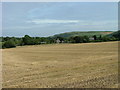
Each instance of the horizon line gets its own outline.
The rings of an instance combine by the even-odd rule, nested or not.
[[[96,30],[92,30],[90,31],[72,31],[64,32],[56,33],[52,35],[44,36],[37,36],[39,35],[34,36],[27,34],[26,34],[22,36],[9,36],[11,35],[5,36],[7,35],[3,36],[5,35],[0,36],[1,37],[25,37],[23,36],[28,35],[32,37],[49,37],[59,34],[67,33],[74,32],[115,32],[119,30],[99,30],[101,31]]]

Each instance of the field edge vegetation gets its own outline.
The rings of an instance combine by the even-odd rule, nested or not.
[[[20,38],[16,37],[1,37],[0,40],[1,40],[0,44],[0,48],[13,48],[17,46],[32,45],[48,44],[59,43],[82,43],[97,42],[115,41],[119,41],[120,39],[120,30],[116,32],[100,31],[82,32],[74,32],[66,33],[58,34],[53,36],[47,37],[32,37],[28,35],[24,35],[26,36]]]

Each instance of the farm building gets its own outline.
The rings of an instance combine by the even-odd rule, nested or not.
[[[56,43],[60,44],[58,43],[62,42],[58,39],[56,41]]]
[[[94,40],[94,38],[92,37],[90,37],[89,40]]]

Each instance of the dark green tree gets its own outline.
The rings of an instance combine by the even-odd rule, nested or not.
[[[83,36],[83,42],[85,43],[89,42],[89,37],[87,36]]]
[[[102,35],[100,35],[98,39],[101,40],[102,40]]]
[[[108,36],[104,36],[103,38],[102,36],[102,41],[110,41],[110,38]]]
[[[13,40],[9,40],[5,42],[2,46],[4,48],[9,48],[16,47],[16,45],[14,41]]]
[[[29,35],[25,35],[22,39],[24,45],[32,45],[33,43],[32,39]]]
[[[95,35],[93,36],[94,40],[97,40],[97,36]]]
[[[73,36],[74,43],[83,43],[84,39],[82,36],[75,36],[74,38]]]

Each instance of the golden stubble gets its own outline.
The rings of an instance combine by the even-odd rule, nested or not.
[[[73,44],[52,44],[44,45],[28,46],[16,47],[18,48],[4,49],[2,50],[3,56],[3,85],[4,88],[52,88],[56,87],[73,88],[101,88],[108,88],[113,87],[113,88],[118,86],[118,81],[117,77],[118,73],[118,42],[114,41],[116,42],[111,42],[93,43]]]

